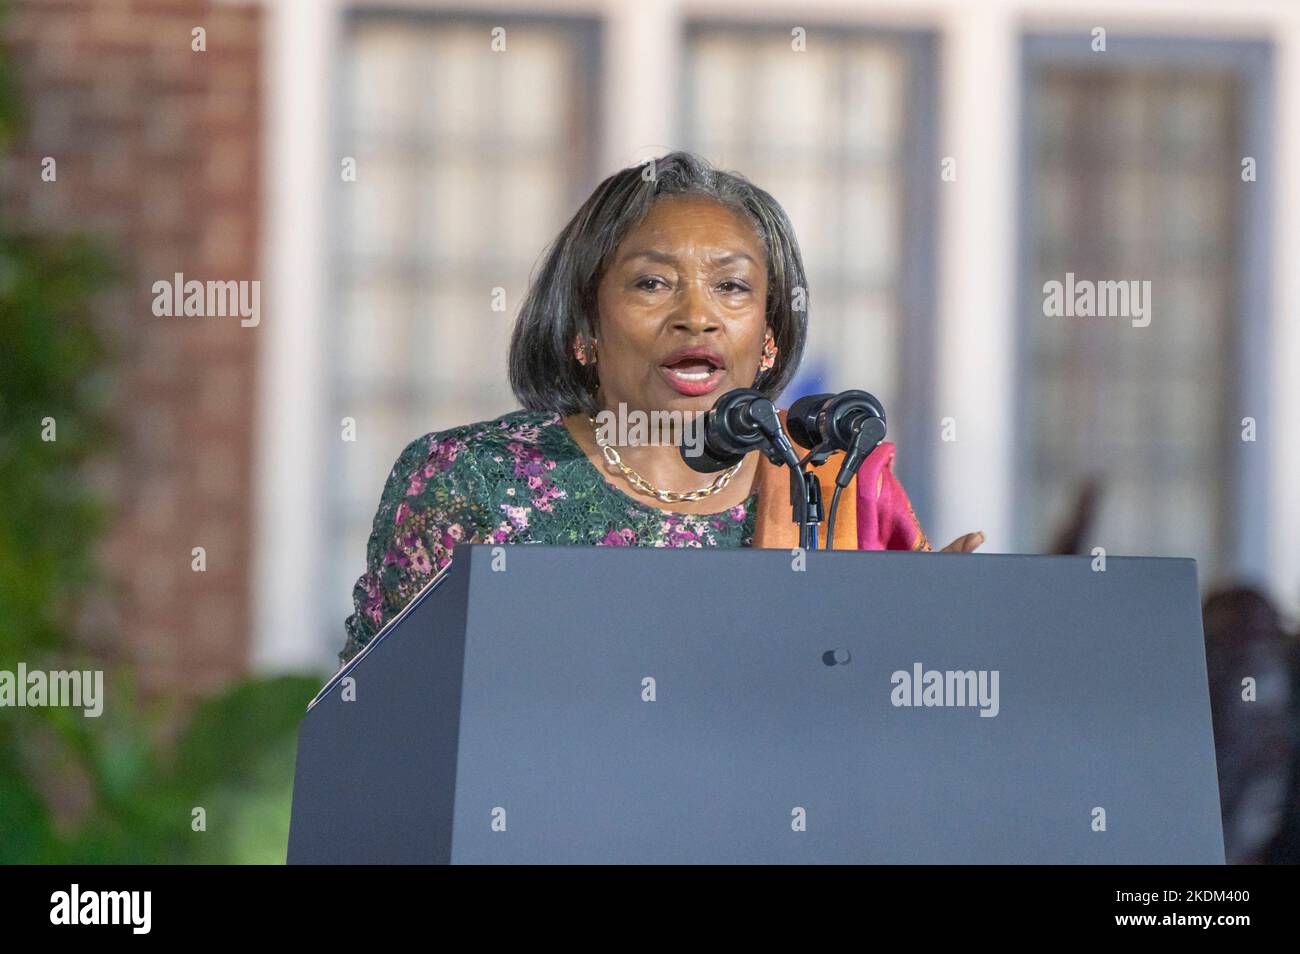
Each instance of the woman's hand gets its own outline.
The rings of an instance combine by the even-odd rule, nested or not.
[[[973,551],[984,542],[984,535],[982,531],[978,531],[966,534],[956,539],[951,543],[938,552],[947,552],[968,553]]]

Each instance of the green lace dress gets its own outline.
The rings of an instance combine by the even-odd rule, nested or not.
[[[414,441],[403,450],[387,478],[367,548],[367,568],[354,587],[354,611],[346,621],[347,640],[339,660],[346,663],[449,562],[457,542],[676,547],[741,547],[753,545],[757,495],[726,511],[709,514],[673,513],[650,505],[610,485],[554,413],[520,410],[496,419],[429,434]]]

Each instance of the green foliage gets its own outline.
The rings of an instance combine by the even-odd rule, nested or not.
[[[0,150],[9,147],[21,117],[21,107],[14,78],[11,71],[7,67],[4,51],[0,48]],[[0,24],[4,21],[9,12],[10,4],[7,0],[0,0]]]
[[[12,710],[24,724],[0,741],[0,863],[283,863],[287,841],[297,727],[320,680],[298,677],[246,681],[196,709],[179,741],[164,754],[150,737],[162,712],[144,710],[132,700],[129,680],[122,672],[115,676],[116,695],[98,719],[84,718],[77,709]],[[47,760],[60,747],[77,756],[93,800],[72,831],[60,832],[30,781],[36,756]],[[195,810],[202,808],[204,830],[195,830]]]
[[[103,715],[88,719],[79,708],[0,708],[0,863],[284,862],[297,727],[320,682],[316,678],[251,679],[200,705],[174,745],[159,742],[169,709],[162,701],[146,707],[135,694],[129,669],[105,672]],[[102,669],[105,664],[81,653],[74,639],[74,610],[101,581],[94,554],[109,515],[84,482],[87,465],[115,446],[106,400],[114,362],[93,321],[93,298],[122,273],[99,248],[80,238],[19,235],[0,222],[0,488],[0,669]],[[0,50],[0,150],[12,143],[20,113],[14,78]],[[195,808],[205,811],[206,831],[194,831]],[[73,805],[56,817],[52,804]]]
[[[96,373],[104,361],[104,347],[92,324],[87,301],[112,275],[104,259],[87,243],[77,240],[45,240],[0,234],[0,390],[0,485],[5,488],[6,506],[0,510],[0,662],[19,659],[19,651],[52,650],[62,645],[67,621],[59,619],[59,608],[94,578],[89,546],[104,524],[104,511],[85,489],[77,476],[109,436],[100,400],[95,394]]]

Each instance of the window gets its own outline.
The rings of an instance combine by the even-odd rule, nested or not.
[[[331,406],[333,421],[356,420],[356,440],[330,442],[328,593],[322,626],[329,649],[336,653],[353,583],[364,569],[362,560],[378,497],[389,468],[407,442],[432,430],[491,418],[517,407],[505,376],[509,335],[535,262],[590,188],[594,173],[596,34],[587,21],[505,19],[507,54],[493,53],[490,32],[500,19],[372,15],[350,19],[344,40],[338,154],[356,159],[356,178],[339,185],[332,274]],[[492,308],[496,288],[504,293],[502,310]]]
[[[932,73],[928,43],[919,36],[874,33],[840,27],[811,31],[805,51],[794,51],[788,29],[696,24],[688,33],[684,96],[685,144],[720,167],[740,171],[775,197],[788,212],[800,242],[809,281],[809,341],[804,364],[786,399],[819,390],[864,389],[882,399],[889,422],[889,439],[900,443],[898,470],[919,513],[924,514],[932,429],[921,430],[928,419],[932,381],[925,358],[931,329],[933,276],[929,267],[933,195],[939,167],[930,145],[935,111],[927,84]]]
[[[1042,546],[1069,509],[1084,477],[1095,474],[1101,481],[1100,507],[1085,546],[1104,546],[1109,554],[1192,556],[1198,560],[1203,585],[1234,569],[1240,494],[1249,492],[1250,471],[1240,467],[1242,402],[1242,345],[1260,317],[1242,305],[1242,285],[1250,280],[1242,239],[1252,225],[1241,197],[1244,117],[1250,112],[1246,85],[1238,70],[1194,55],[1162,62],[1160,57],[1131,57],[1099,67],[1031,56],[1027,87],[1027,271],[1021,431],[1025,436],[1021,499],[1029,546]],[[1066,287],[1069,274],[1075,282],[1150,282],[1149,321],[1143,316],[1046,317],[1043,284],[1056,280]]]

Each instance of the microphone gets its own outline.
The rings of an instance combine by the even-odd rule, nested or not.
[[[798,470],[798,457],[783,430],[774,405],[759,391],[749,388],[738,388],[723,394],[704,416],[703,427],[704,446],[701,454],[690,454],[686,445],[681,448],[683,459],[693,470],[703,473],[711,473],[723,470],[737,463],[753,450],[760,450],[776,464],[789,464]]]
[[[817,449],[823,442],[817,422],[818,418],[824,406],[836,396],[831,393],[804,396],[793,403],[787,412],[786,423],[791,438],[797,443],[807,449]]]
[[[816,394],[797,399],[787,413],[787,425],[796,442],[810,449],[809,459],[818,464],[824,462],[835,450],[846,452],[837,475],[828,518],[826,547],[834,549],[834,529],[841,493],[851,482],[862,463],[885,438],[886,424],[883,406],[873,395],[861,390],[849,390],[837,394]]]
[[[703,417],[703,453],[691,454],[687,445],[682,445],[681,452],[687,465],[698,472],[709,473],[725,469],[739,462],[752,450],[759,450],[775,464],[789,466],[792,511],[799,530],[799,544],[803,549],[815,548],[817,527],[821,520],[820,485],[808,480],[799,457],[784,430],[774,404],[755,388],[741,388],[724,393]]]
[[[872,395],[862,390],[849,390],[836,394],[820,394],[805,396],[795,401],[788,411],[786,420],[791,437],[799,444],[811,450],[821,449],[851,451],[860,433],[870,420],[877,419],[880,424],[871,426],[873,431],[878,427],[880,435],[875,444],[884,438],[886,420],[883,405]]]
[[[816,480],[809,480],[799,456],[785,432],[774,404],[759,391],[751,388],[741,388],[724,393],[703,417],[703,453],[692,454],[685,444],[681,447],[682,457],[691,469],[703,473],[711,473],[738,464],[750,451],[759,450],[774,464],[788,466],[790,471],[790,494],[794,520],[799,529],[799,546],[805,549],[815,549],[818,526],[822,518],[820,486]]]

